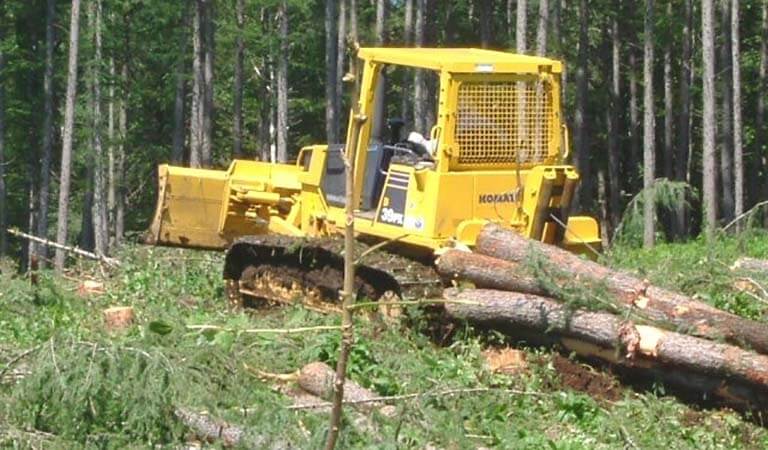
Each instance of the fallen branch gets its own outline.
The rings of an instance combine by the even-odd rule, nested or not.
[[[355,310],[367,308],[377,308],[383,306],[413,306],[436,305],[443,305],[447,303],[461,303],[472,304],[472,302],[457,300],[431,299],[424,300],[416,300],[408,301],[410,300],[398,301],[364,302],[356,303],[348,307],[349,310]]]
[[[86,251],[79,248],[64,245],[42,238],[22,232],[20,230],[10,228],[6,230],[11,235],[36,242],[51,247],[75,254],[82,257],[99,261],[108,265],[116,267],[120,267],[120,261],[116,259]]]
[[[615,306],[632,310],[647,320],[657,325],[681,330],[692,335],[718,340],[723,339],[730,343],[751,348],[761,353],[768,354],[768,325],[723,311],[685,295],[651,285],[647,281],[582,258],[557,247],[528,239],[513,232],[492,224],[484,227],[478,237],[476,248],[477,253],[504,261],[493,262],[492,270],[471,265],[465,269],[461,267],[462,259],[473,261],[479,257],[468,253],[448,252],[441,257],[438,267],[442,264],[444,273],[454,272],[475,282],[477,286],[541,294],[557,297],[559,286],[568,284],[603,290]],[[552,279],[546,284],[534,276],[524,275],[529,268],[525,265],[538,256],[545,266],[545,275]]]
[[[744,219],[749,217],[757,211],[758,209],[768,205],[768,200],[759,202],[747,211],[741,214],[735,218],[730,222],[723,227],[722,231],[724,232],[734,225],[738,223]]]
[[[604,312],[571,311],[567,306],[545,297],[529,294],[479,289],[446,289],[445,298],[479,301],[480,307],[457,304],[446,304],[448,315],[456,319],[467,320],[513,334],[528,333],[557,342],[580,356],[594,358],[629,368],[652,369],[664,374],[668,379],[690,389],[753,408],[768,410],[768,357],[733,346],[648,326],[638,325]]]
[[[26,350],[12,358],[0,372],[0,379],[2,379],[7,372],[17,363],[24,358],[33,353],[41,348],[42,344],[38,345]]]
[[[343,326],[321,326],[305,327],[286,329],[270,329],[266,328],[262,329],[240,329],[230,328],[212,325],[187,325],[186,328],[190,330],[205,331],[209,330],[216,331],[222,331],[238,333],[253,334],[299,334],[318,331],[335,331],[342,330]]]
[[[428,397],[444,397],[469,394],[490,392],[501,393],[505,393],[518,395],[545,396],[546,394],[538,392],[524,391],[512,389],[492,388],[466,388],[462,389],[452,389],[439,391],[415,393],[390,396],[381,396],[364,399],[354,400],[345,400],[342,404],[357,405],[371,403],[384,403]],[[289,406],[288,409],[293,410],[320,408],[326,408],[332,404],[328,402],[310,404]]]
[[[251,366],[244,362],[243,365],[246,370],[262,380],[273,380],[283,382],[292,382],[297,380],[299,376],[300,370],[290,373],[275,373],[263,371],[258,369]]]

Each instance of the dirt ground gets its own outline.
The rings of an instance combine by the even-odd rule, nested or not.
[[[624,390],[613,376],[604,372],[599,371],[591,367],[571,360],[560,355],[555,354],[553,358],[553,365],[559,376],[560,380],[564,386],[577,391],[586,393],[598,401],[615,401],[620,399]]]

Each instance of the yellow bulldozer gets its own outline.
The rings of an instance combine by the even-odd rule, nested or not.
[[[356,296],[376,299],[387,293],[423,295],[441,282],[430,268],[436,254],[448,247],[472,247],[481,228],[492,221],[530,238],[554,244],[578,253],[600,246],[598,223],[591,217],[570,215],[570,207],[580,175],[567,163],[568,143],[560,102],[562,64],[551,59],[475,49],[415,48],[359,48],[357,88],[345,144],[302,147],[293,165],[235,159],[225,172],[160,165],[157,207],[147,238],[147,243],[207,249],[227,249],[224,272],[231,300],[238,304],[260,301],[288,301],[297,296],[315,301],[336,300],[342,285],[343,261],[341,239],[345,223],[345,170],[354,167],[354,229],[365,258],[357,262]],[[405,132],[403,121],[385,117],[383,79],[394,69],[421,70],[431,74],[437,81],[435,122],[427,136]],[[346,154],[354,155],[354,164],[344,164]]]

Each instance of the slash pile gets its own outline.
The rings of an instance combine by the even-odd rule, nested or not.
[[[658,377],[670,384],[699,393],[706,398],[714,397],[733,407],[763,412],[768,410],[768,325],[731,314],[684,295],[650,285],[647,281],[582,258],[559,248],[530,240],[495,225],[487,225],[478,237],[475,254],[454,249],[442,255],[437,263],[438,273],[449,280],[472,283],[473,287],[445,289],[444,295],[448,314],[455,319],[465,320],[537,342],[556,344],[582,357],[597,360]]]

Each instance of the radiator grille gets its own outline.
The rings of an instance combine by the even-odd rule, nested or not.
[[[552,89],[550,84],[541,81],[509,82],[463,82],[459,88],[457,119],[455,138],[459,146],[458,163],[464,165],[506,165],[518,163],[522,165],[541,163],[548,159],[552,114]]]

